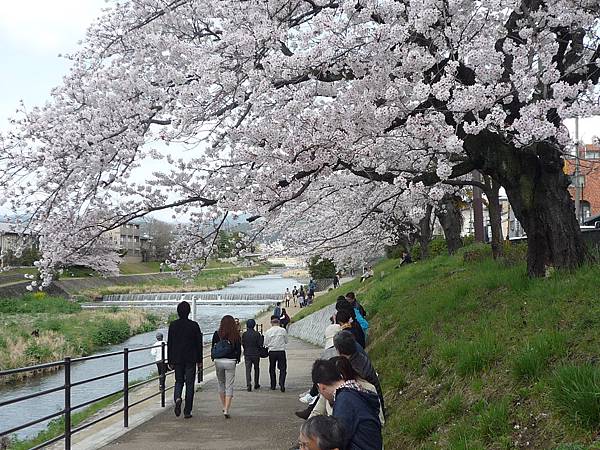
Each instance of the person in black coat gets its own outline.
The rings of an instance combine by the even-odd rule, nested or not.
[[[260,350],[263,345],[264,337],[259,332],[255,330],[256,323],[254,319],[249,319],[246,323],[247,327],[247,331],[242,334],[242,345],[244,350],[244,354],[247,388],[249,393],[252,389],[251,374],[253,365],[254,367],[254,389],[260,389],[259,377],[260,375]]]
[[[188,302],[182,301],[177,307],[178,319],[170,323],[168,333],[167,359],[169,365],[175,372],[174,400],[175,406],[175,414],[178,418],[181,414],[182,392],[185,383],[185,395],[184,418],[192,418],[191,414],[195,389],[194,388],[196,372],[196,366],[200,371],[203,356],[202,345],[202,334],[199,325],[194,321],[188,319],[191,309]]]

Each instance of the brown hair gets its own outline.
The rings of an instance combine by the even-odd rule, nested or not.
[[[234,319],[231,315],[225,315],[221,320],[219,329],[218,330],[218,334],[221,339],[225,339],[233,343],[237,343],[241,340],[238,326]]]

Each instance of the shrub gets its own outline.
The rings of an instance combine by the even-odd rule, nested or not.
[[[44,321],[40,322],[36,325],[41,329],[55,331],[57,332],[62,330],[63,326],[63,321],[59,319],[55,318],[51,318]]]
[[[131,334],[130,325],[124,320],[120,319],[116,320],[112,319],[104,319],[96,325],[96,328],[92,334],[92,340],[95,345],[102,346],[113,344],[126,340]]]
[[[510,266],[520,264],[527,260],[527,254],[528,248],[526,242],[518,242],[512,243],[509,241],[503,241],[503,251],[502,262],[506,265]]]
[[[430,257],[434,257],[442,255],[447,255],[448,251],[447,244],[445,239],[441,237],[435,237],[430,241],[429,249]]]
[[[550,385],[551,397],[557,410],[573,422],[588,427],[595,427],[600,425],[600,370],[596,367],[589,365],[584,365],[580,366],[565,366],[556,370],[551,380]]]
[[[30,358],[38,362],[44,361],[48,361],[52,354],[51,350],[49,348],[45,347],[34,341],[34,342],[29,343],[24,353],[26,357]]]
[[[492,254],[490,245],[484,244],[478,244],[476,245],[471,245],[468,249],[464,249],[463,254],[463,262],[480,262],[490,258]]]

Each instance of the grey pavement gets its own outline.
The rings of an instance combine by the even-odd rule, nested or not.
[[[267,449],[287,450],[297,442],[299,428],[302,422],[293,412],[306,406],[298,401],[298,395],[311,387],[310,372],[313,361],[320,355],[321,349],[291,337],[288,349],[288,372],[285,394],[277,390],[271,392],[268,371],[268,359],[261,359],[260,390],[246,391],[244,361],[237,365],[234,397],[229,419],[224,418],[216,387],[217,383],[215,379],[208,381],[196,395],[194,400],[193,417],[189,419],[174,416],[172,407],[135,428],[103,448],[128,450],[147,449]]]

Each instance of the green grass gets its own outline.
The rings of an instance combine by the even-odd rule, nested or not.
[[[64,417],[61,416],[51,421],[47,428],[39,433],[34,438],[22,440],[13,439],[9,445],[8,450],[24,450],[29,449],[64,433]],[[113,403],[122,397],[122,394],[116,394],[112,396],[94,403],[80,411],[71,415],[71,428],[75,428],[79,425],[102,409]]]
[[[509,257],[495,262],[478,246],[471,246],[452,256],[441,256],[395,270],[396,260],[384,260],[375,267],[375,277],[363,284],[356,281],[321,297],[294,320],[333,302],[338,294],[353,290],[367,310],[370,326],[368,351],[380,375],[390,416],[384,432],[385,449],[498,449],[524,447],[556,449],[562,444],[589,448],[600,431],[600,306],[597,295],[600,276],[600,265],[587,265],[572,273],[558,271],[543,279],[527,278],[521,249],[513,249]]]
[[[52,314],[64,313],[68,314],[77,312],[81,310],[81,306],[77,303],[62,298],[46,296],[44,293],[35,293],[33,294],[27,294],[19,298],[0,299],[0,313],[5,314],[47,313]]]
[[[151,262],[129,263],[120,263],[119,268],[121,275],[135,274],[156,273],[160,272],[160,261],[149,261]],[[206,266],[206,269],[225,268],[230,268],[235,266],[230,263],[215,261],[209,261]],[[163,270],[166,272],[172,271],[172,269],[165,265]]]
[[[80,293],[86,297],[92,297],[114,294],[154,292],[152,293],[179,291],[202,291],[218,289],[225,287],[230,284],[245,278],[268,273],[271,266],[264,264],[246,267],[236,266],[224,266],[220,268],[204,269],[197,276],[190,280],[183,280],[175,276],[167,278],[148,280],[150,281],[141,284],[137,284],[114,286],[86,290]]]

